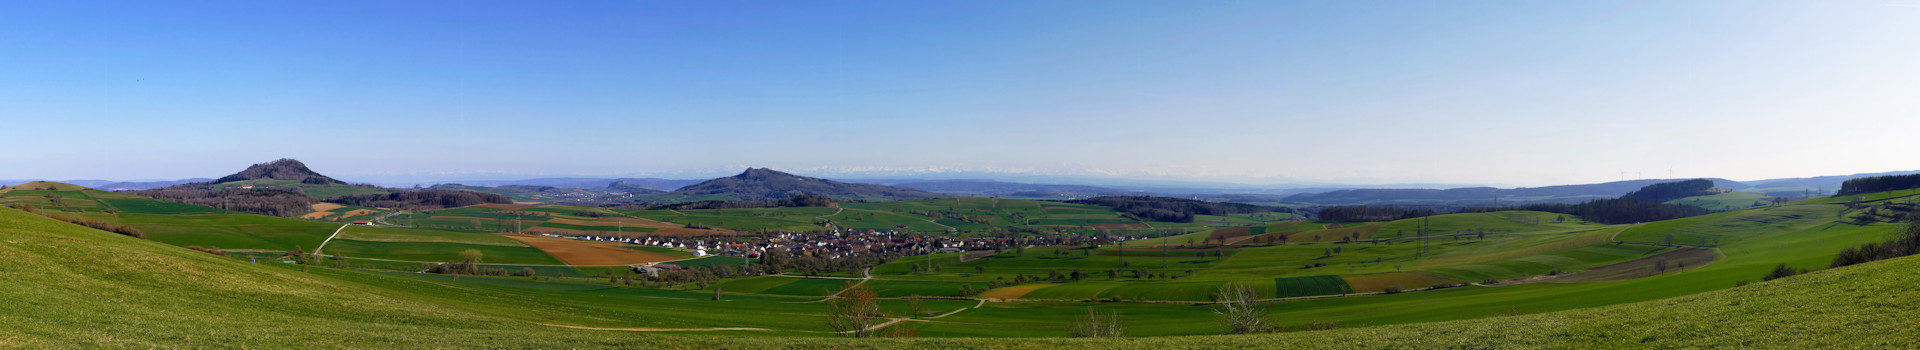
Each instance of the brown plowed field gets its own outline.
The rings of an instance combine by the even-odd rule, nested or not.
[[[570,265],[627,265],[654,262],[677,260],[682,258],[669,255],[625,248],[623,243],[596,241],[587,241],[532,235],[505,233],[497,233],[541,250]]]

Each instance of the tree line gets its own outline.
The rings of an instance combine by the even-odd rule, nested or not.
[[[1910,175],[1899,175],[1868,177],[1851,179],[1843,182],[1837,195],[1850,195],[1867,193],[1920,188],[1920,173]]]
[[[1579,216],[1589,221],[1606,224],[1625,224],[1669,220],[1709,214],[1709,210],[1695,206],[1663,203],[1627,198],[1597,200],[1576,204],[1555,203],[1549,204],[1535,204],[1507,207],[1470,208],[1461,212],[1483,212],[1513,210],[1540,211]]]
[[[132,191],[130,193],[161,200],[179,203],[212,207],[226,210],[282,217],[289,217],[301,215],[311,211],[311,207],[315,200],[309,196],[293,191],[284,189],[264,188],[242,189],[238,188],[220,189],[205,189],[185,187],[170,187],[166,188]]]
[[[461,190],[413,190],[392,192],[383,194],[373,194],[351,195],[332,198],[330,202],[349,205],[389,208],[408,210],[424,210],[459,207],[483,204],[512,204],[512,200],[504,196],[496,194]]]
[[[1379,206],[1352,205],[1348,206],[1337,206],[1324,208],[1319,211],[1318,218],[1324,220],[1342,222],[1366,222],[1389,221],[1422,217],[1436,215],[1441,212],[1431,209],[1420,209],[1392,206]]]
[[[1665,202],[1682,198],[1715,194],[1712,180],[1702,179],[1690,180],[1649,185],[1621,197],[1653,202]]]

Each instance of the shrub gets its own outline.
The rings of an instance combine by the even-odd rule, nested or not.
[[[1762,281],[1768,281],[1788,277],[1806,272],[1805,270],[1792,268],[1783,263],[1778,265],[1768,274],[1762,278]]]

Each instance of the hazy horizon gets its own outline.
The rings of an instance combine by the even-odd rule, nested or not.
[[[174,179],[216,177],[281,157],[300,159],[323,173],[347,179],[425,175],[541,177],[606,176],[713,177],[754,165],[809,175],[994,173],[1254,184],[1479,184],[1528,187],[1637,179],[1714,177],[1748,180],[1913,170],[1920,117],[1920,0],[1763,2],[1451,2],[1415,3],[1285,2],[852,2],[831,4],[702,2],[540,3],[494,2],[406,2],[12,3],[0,4],[0,80],[0,115],[18,130],[0,154],[0,179]]]
[[[1132,177],[1119,177],[1079,174],[1059,174],[955,171],[939,172],[866,172],[812,168],[802,170],[770,168],[799,175],[844,180],[984,180],[1023,183],[1089,185],[1121,188],[1258,189],[1299,189],[1323,187],[1401,188],[1448,188],[1481,187],[1514,188],[1565,185],[1579,185],[1619,181],[1706,178],[1719,178],[1737,181],[1752,181],[1894,172],[1920,171],[1920,169],[1892,169],[1853,173],[1817,174],[1774,178],[1674,177],[1659,176],[1627,177],[1586,182],[1576,182],[1533,185],[1516,185],[1500,183],[1434,182],[1364,182],[1280,181],[1258,182],[1237,181],[1230,179],[1179,179]],[[730,168],[731,170],[693,171],[670,173],[623,173],[601,174],[479,172],[445,173],[404,173],[348,174],[329,172],[323,168],[309,164],[314,170],[349,182],[389,186],[403,186],[469,182],[482,183],[527,180],[575,178],[588,179],[632,178],[655,178],[673,180],[703,180],[734,175],[749,167]],[[230,171],[211,175],[177,178],[78,178],[0,177],[0,181],[19,181],[30,180],[140,182],[173,181],[196,179],[212,179],[240,170],[243,166]]]

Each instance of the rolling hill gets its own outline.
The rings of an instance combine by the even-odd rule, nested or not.
[[[563,178],[538,178],[518,180],[443,180],[438,183],[456,183],[474,186],[496,187],[503,186],[540,186],[579,189],[594,190],[607,189],[610,185],[623,182],[627,184],[662,191],[669,191],[704,181],[699,179],[630,178],[600,178],[578,177],[565,177]]]
[[[659,184],[651,184],[647,182],[639,181],[621,180],[617,180],[605,186],[605,190],[625,193],[642,194],[663,193],[664,191],[656,187]]]
[[[353,185],[316,172],[297,160],[284,158],[270,162],[255,164],[238,172],[206,182],[187,183],[150,190],[141,193],[152,197],[171,198],[201,197],[208,198],[273,197],[284,196],[266,192],[271,191],[283,191],[295,193],[316,200],[353,195],[384,194],[392,191],[369,185]]]
[[[63,180],[54,182],[73,184],[93,188],[112,191],[125,190],[140,190],[160,188],[188,183],[212,181],[212,178],[194,178],[179,180],[144,180],[122,181],[100,180]],[[12,185],[37,181],[49,181],[47,180],[0,180],[0,185]]]
[[[1044,184],[1034,184],[998,181],[994,180],[960,180],[893,181],[890,185],[946,194],[973,195],[1044,199],[1075,199],[1099,196],[1130,195],[1140,195],[1142,192],[1105,187],[1080,185]]]
[[[773,200],[784,199],[799,195],[813,195],[864,201],[908,200],[947,197],[939,194],[910,188],[870,184],[848,183],[818,178],[799,176],[764,168],[750,168],[735,176],[719,178],[684,187],[668,193],[643,197],[661,202],[711,200]]]
[[[490,348],[668,347],[675,348],[807,348],[848,346],[882,348],[1157,348],[1296,347],[1307,348],[1504,347],[1855,347],[1898,348],[1920,342],[1920,334],[1908,320],[1920,317],[1920,299],[1906,277],[1920,272],[1920,258],[1900,258],[1686,296],[1594,308],[1454,321],[1256,335],[1228,335],[1107,339],[1065,338],[1008,340],[987,338],[850,340],[803,333],[750,331],[686,332],[606,331],[539,325],[580,319],[553,313],[561,321],[544,320],[540,310],[554,305],[583,306],[589,302],[542,299],[541,295],[578,293],[562,285],[532,289],[506,279],[472,278],[455,281],[324,268],[307,272],[273,263],[254,264],[76,226],[10,209],[0,211],[0,273],[14,283],[0,284],[0,300],[31,301],[0,303],[0,346],[34,348],[78,346],[117,347],[264,347],[284,345],[371,348],[451,347]],[[741,303],[799,308],[807,304],[778,304],[743,295],[727,302],[710,302],[676,294],[649,297],[662,307],[632,309],[627,315],[679,308],[722,308]],[[1134,312],[1171,312],[1172,308],[1129,310],[1127,321],[1138,322],[1148,315]],[[603,287],[595,299],[620,297]],[[782,320],[795,316],[770,314],[757,319]],[[486,303],[455,301],[457,297],[489,299]],[[1020,309],[979,310],[997,315]],[[511,298],[476,293],[513,293]]]
[[[296,181],[309,184],[345,184],[345,182],[320,174],[310,169],[303,163],[296,160],[285,158],[265,163],[255,164],[239,172],[210,181],[216,184],[252,180],[275,180]]]
[[[1920,173],[1920,170],[1910,170],[1873,173],[1860,173],[1848,175],[1819,176],[1815,177],[1774,179],[1746,181],[1754,187],[1747,190],[1764,194],[1769,192],[1793,195],[1804,190],[1818,191],[1823,192],[1817,194],[1829,194],[1837,190],[1844,181],[1856,178],[1895,175],[1906,175]]]
[[[1478,187],[1447,189],[1356,189],[1292,195],[1285,198],[1286,202],[1328,205],[1353,205],[1357,204],[1380,205],[1451,206],[1481,206],[1499,204],[1553,203],[1567,203],[1618,197],[1650,185],[1684,180],[1663,180],[1651,179],[1609,182],[1596,184],[1551,186],[1524,188],[1503,189],[1490,187]],[[1713,187],[1732,190],[1746,189],[1748,185],[1731,180],[1712,178]]]

